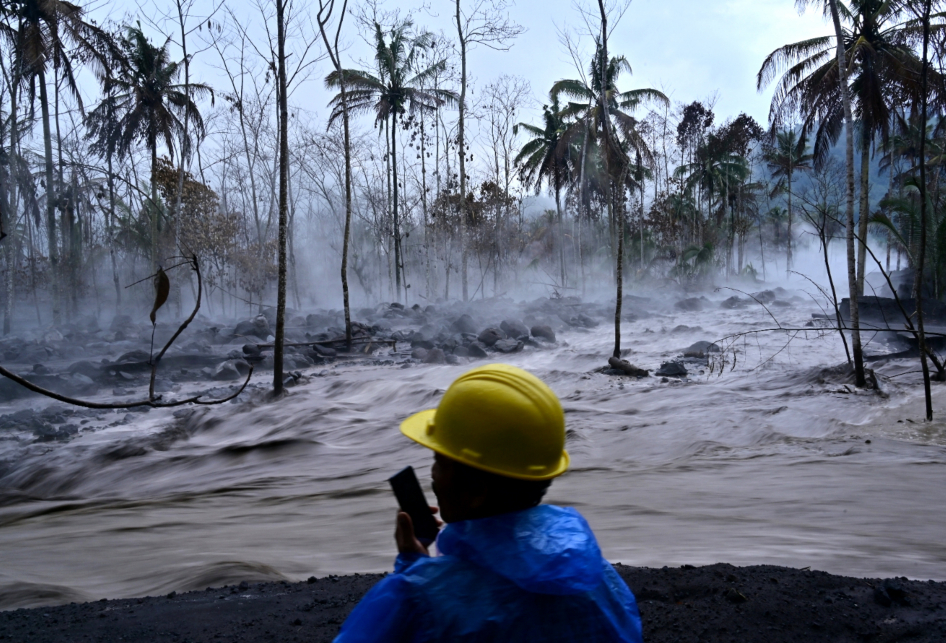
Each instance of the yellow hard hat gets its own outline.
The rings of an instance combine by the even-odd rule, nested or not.
[[[490,364],[469,371],[454,381],[445,393],[437,408],[414,414],[399,426],[403,434],[436,452],[476,468],[508,477],[529,480],[545,480],[561,475],[569,466],[569,457],[564,448],[565,440],[564,414],[558,398],[548,386],[535,376],[521,369],[503,364]]]

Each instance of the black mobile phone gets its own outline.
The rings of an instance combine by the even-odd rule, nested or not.
[[[416,538],[424,545],[428,545],[435,540],[439,530],[436,520],[431,512],[419,482],[412,467],[408,466],[388,479],[402,511],[406,512],[411,518]]]

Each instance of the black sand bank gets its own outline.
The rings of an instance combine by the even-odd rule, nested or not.
[[[647,643],[680,642],[746,642],[775,643],[864,641],[874,643],[901,641],[940,643],[946,641],[946,583],[900,579],[854,579],[821,572],[770,566],[736,567],[720,563],[713,566],[653,569],[617,565],[617,569],[638,598]],[[381,576],[375,574],[320,578],[301,583],[256,583],[167,596],[116,600],[0,612],[0,640],[33,643],[145,641],[176,643],[303,641],[314,643],[331,641],[354,606]]]

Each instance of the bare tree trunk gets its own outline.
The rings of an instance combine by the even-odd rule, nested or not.
[[[456,0],[456,12],[455,17],[457,26],[461,52],[461,88],[459,100],[458,144],[460,190],[460,215],[459,234],[461,261],[461,274],[462,296],[464,301],[468,301],[468,258],[466,234],[466,187],[467,181],[465,161],[466,146],[465,141],[465,103],[468,79],[467,74],[467,47],[466,36],[462,27],[461,17],[460,0]]]
[[[846,155],[846,223],[848,271],[851,333],[856,385],[862,387],[866,386],[862,349],[859,326],[858,294],[856,275],[856,261],[854,239],[854,164],[853,121],[850,92],[847,77],[847,67],[844,47],[843,32],[840,21],[837,0],[829,0],[837,43],[836,57],[839,70],[839,80],[845,119]]]
[[[931,0],[925,0],[923,4],[923,42],[922,59],[923,63],[921,84],[922,88],[920,159],[920,168],[921,206],[919,250],[915,276],[917,331],[924,385],[926,419],[932,422],[933,416],[930,376],[928,361],[923,311],[923,280],[926,256],[928,207],[927,202],[927,193],[926,130],[928,114],[928,49],[930,34],[930,20]]]
[[[425,271],[425,295],[428,305],[430,302],[430,234],[428,212],[426,172],[426,136],[424,112],[421,110],[420,119],[420,139],[421,161],[421,200],[424,224]]]
[[[60,268],[59,253],[56,228],[56,208],[58,199],[55,187],[55,179],[53,165],[51,133],[48,94],[44,70],[40,70],[38,74],[38,80],[40,87],[40,98],[44,141],[46,194],[46,206],[50,280],[50,295],[52,310],[53,324],[58,325],[62,322],[60,307],[60,290],[59,286]]]
[[[180,235],[185,168],[186,162],[189,157],[189,110],[185,109],[183,113],[183,134],[181,143],[180,164],[178,178],[178,187],[174,205],[173,219],[174,225],[174,243],[175,249],[180,248]],[[190,62],[187,50],[187,43],[185,23],[182,0],[176,0],[181,37],[181,42],[185,76],[185,94],[189,102],[190,99],[189,63]],[[175,297],[178,317],[182,316],[182,301],[181,280],[175,280]]]
[[[347,88],[345,76],[340,57],[339,39],[347,8],[347,0],[343,1],[338,20],[334,43],[330,43],[326,27],[334,7],[334,1],[327,4],[320,2],[317,20],[322,38],[334,67],[339,76],[339,85],[342,109],[345,164],[345,221],[343,237],[342,259],[340,272],[343,294],[343,306],[345,319],[347,351],[352,351],[352,331],[348,279],[347,273],[351,231],[352,203],[352,180],[350,126],[347,98]]]
[[[288,190],[288,107],[285,44],[285,0],[276,0],[277,10],[277,44],[279,133],[279,195],[278,218],[278,274],[276,326],[274,348],[274,395],[282,395],[284,388],[283,376],[286,298],[287,264]]]

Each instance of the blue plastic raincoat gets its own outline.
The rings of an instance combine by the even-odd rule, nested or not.
[[[642,643],[641,622],[634,596],[610,564],[604,560],[592,531],[581,515],[573,509],[540,504],[532,509],[446,525],[436,541],[442,556],[398,555],[394,572],[371,589],[347,619],[334,643],[454,641],[502,643],[609,642]]]

